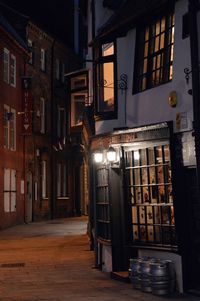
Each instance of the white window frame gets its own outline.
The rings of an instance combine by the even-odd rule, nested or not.
[[[41,47],[40,56],[40,67],[42,71],[45,71],[46,69],[46,50],[42,48]]]
[[[16,58],[12,53],[10,56],[10,84],[12,87],[16,87]]]
[[[9,148],[9,144],[10,136],[9,138],[10,134],[9,136],[10,128],[9,130],[10,124],[7,118],[6,114],[10,112],[10,110],[9,106],[8,106],[4,104],[4,148],[10,149]]]
[[[42,168],[41,173],[42,171],[41,177],[42,175],[41,179],[42,185],[41,184],[42,188],[42,197],[43,199],[46,198],[47,194],[47,176],[46,165],[46,161],[43,160],[41,163],[41,170]]]
[[[71,113],[71,127],[82,125],[82,121],[81,121],[77,123],[76,120],[76,113],[77,115],[76,108],[76,103],[80,103],[79,102],[84,104],[85,106],[86,101],[87,93],[81,92],[83,93],[74,93],[72,94]]]
[[[45,126],[45,100],[42,96],[40,99],[40,122],[41,120],[40,125],[40,131],[43,135],[44,134],[46,129]]]
[[[4,143],[4,148],[14,151],[16,150],[16,111],[15,109],[8,106],[9,105],[4,104]],[[9,113],[10,114],[10,118],[9,115]],[[7,116],[5,116],[6,115],[7,113]],[[9,118],[11,119],[10,121]]]
[[[6,48],[4,48],[3,59],[3,76],[4,82],[8,83],[9,85],[10,77],[10,51]]]
[[[10,132],[9,130],[10,138],[9,136],[10,149],[14,151],[16,150],[16,110],[12,108],[11,107],[10,111],[12,114],[12,124],[11,121],[9,122]],[[12,126],[13,123],[13,128]]]
[[[16,175],[16,170],[12,169],[9,169],[5,168],[4,171],[4,212],[15,212],[16,210],[16,195],[17,191],[16,180],[17,173]]]

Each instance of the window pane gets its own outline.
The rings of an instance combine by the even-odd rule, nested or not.
[[[113,55],[114,53],[114,45],[113,43],[109,43],[107,44],[103,44],[102,47],[102,56],[106,56]]]
[[[103,99],[100,99],[100,104],[101,111],[113,111],[114,109],[114,64],[113,62],[110,62],[102,64],[102,80],[100,84],[100,91],[101,89],[102,93],[100,93]]]
[[[172,21],[174,19],[173,14],[171,14],[162,17],[150,24],[146,27],[142,29],[139,28],[139,43],[136,45],[138,54],[136,58],[137,64],[136,63],[137,68],[134,73],[135,77],[134,87],[137,92],[153,87],[166,82],[172,79],[173,71],[172,65],[173,59],[174,28]],[[159,57],[156,56],[159,52]],[[146,73],[148,78],[145,77]],[[156,69],[160,69],[158,70],[155,72]]]

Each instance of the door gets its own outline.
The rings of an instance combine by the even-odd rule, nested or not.
[[[186,287],[190,289],[196,289],[200,290],[200,200],[198,192],[197,180],[196,173],[196,168],[188,168],[186,171],[187,199],[188,229],[188,241],[185,241],[187,251],[186,258]]]
[[[27,175],[27,187],[26,204],[26,222],[32,222],[32,218],[33,202],[33,187],[32,178],[32,174],[30,171]]]

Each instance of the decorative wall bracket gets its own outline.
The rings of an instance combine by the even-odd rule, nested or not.
[[[128,78],[127,74],[124,74],[124,73],[120,75],[120,79],[118,81],[118,89],[124,91],[125,89],[126,91],[128,87],[127,84]]]
[[[187,85],[188,84],[189,84],[190,75],[192,72],[193,71],[188,69],[190,68],[184,68],[185,77]]]

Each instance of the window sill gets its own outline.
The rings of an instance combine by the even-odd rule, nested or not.
[[[94,120],[95,118],[95,122],[96,121],[106,120],[117,119],[117,113],[115,112],[107,112],[103,113],[96,113]]]
[[[137,244],[129,246],[130,248],[137,249],[141,249],[154,250],[169,251],[176,253],[178,252],[178,246],[173,246],[167,245],[163,246],[159,245],[142,245],[138,244],[136,245]]]

